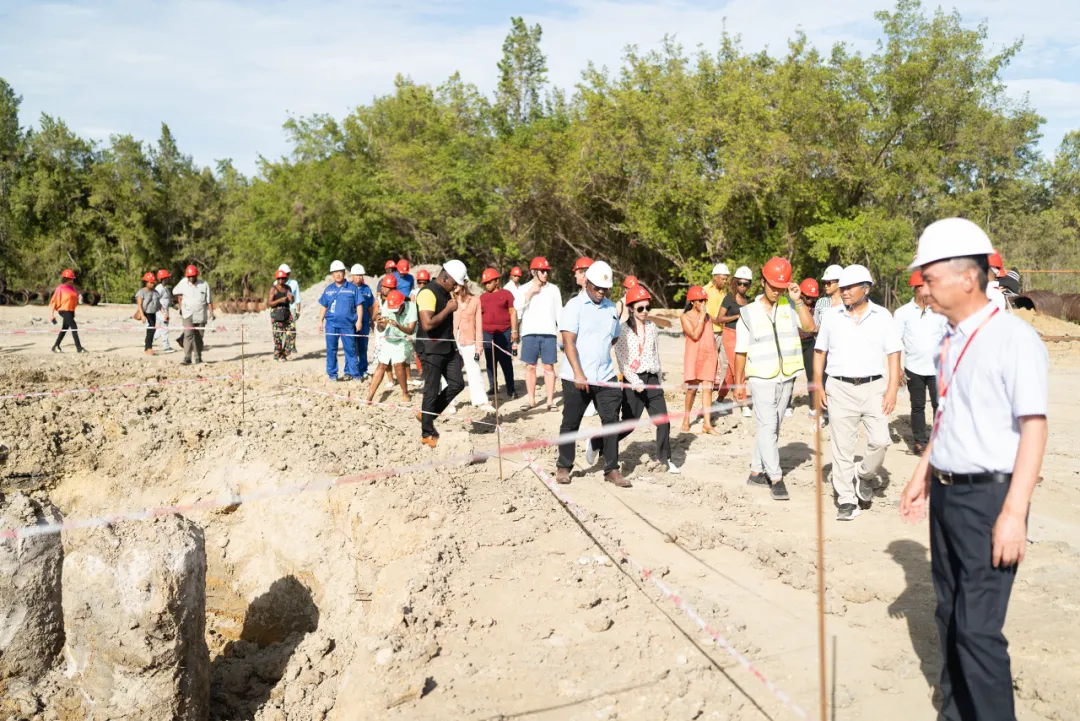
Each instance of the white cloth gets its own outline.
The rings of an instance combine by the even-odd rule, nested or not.
[[[161,312],[157,320],[157,324],[159,328],[155,333],[155,340],[161,339],[161,347],[163,351],[169,350],[169,331],[168,326],[172,297],[169,288],[159,281],[155,289],[160,298],[161,308]]]
[[[736,324],[736,333],[735,354],[747,354],[751,339],[749,330],[740,314],[739,318]],[[791,374],[785,374],[781,362],[781,371],[776,377],[768,379],[753,379],[757,381],[762,381],[772,383],[785,382],[794,378],[801,370]],[[766,312],[771,321],[775,324],[776,307],[774,303],[771,310]],[[793,303],[792,308],[797,327],[799,325],[798,320],[797,309]],[[762,295],[758,295],[755,299],[754,303],[760,303]],[[725,355],[721,344],[719,348],[721,356]]]
[[[458,348],[463,360],[463,367],[470,396],[470,401],[473,406],[481,406],[488,403],[484,378],[479,362],[475,360],[476,349],[475,344],[464,344],[458,343]]]
[[[1002,311],[1007,311],[1009,307],[1007,300],[997,280],[993,280],[988,282],[986,294],[991,303]]]
[[[293,296],[293,302],[289,304],[290,308],[290,312],[293,320],[297,318],[301,309],[301,294],[300,287],[297,281],[292,279],[288,279],[286,284]]]
[[[520,294],[520,285],[516,281],[510,280],[502,287],[511,293],[516,301]]]
[[[526,295],[535,281],[531,281],[519,288],[515,296],[514,306],[519,318],[519,335],[523,337],[527,335],[558,335],[558,322],[563,306],[559,289],[554,285],[550,283],[545,284],[533,297],[526,301]]]
[[[208,319],[208,306],[213,303],[209,284],[198,278],[194,284],[185,278],[174,286],[172,293],[176,296],[182,296],[180,307],[182,319],[192,319],[195,324],[205,324]]]
[[[921,308],[913,300],[894,311],[894,322],[902,341],[905,355],[903,367],[915,374],[923,376],[931,376],[935,374],[935,366],[941,341],[944,336],[947,323],[945,316],[933,312],[929,307]]]
[[[857,319],[842,305],[825,312],[814,348],[828,353],[826,372],[829,376],[838,376],[860,378],[887,374],[886,356],[903,350],[902,341],[891,316],[886,309],[868,300],[866,312]]]
[[[1011,314],[999,312],[978,332],[956,370],[956,377],[949,379],[964,346],[995,307],[988,302],[985,307],[953,328],[947,327],[949,342],[943,381],[939,380],[939,394],[947,384],[947,391],[940,401],[940,424],[933,439],[930,462],[933,467],[955,473],[1009,472],[1013,470],[1020,437],[1019,418],[1025,416],[1046,416],[1048,411],[1048,353],[1037,333],[1029,324]]]

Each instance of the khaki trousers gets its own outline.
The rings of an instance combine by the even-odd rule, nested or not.
[[[826,390],[831,438],[832,464],[831,479],[836,492],[838,505],[858,503],[855,487],[857,477],[867,478],[875,474],[880,467],[891,440],[888,427],[888,417],[882,413],[881,404],[887,385],[885,378],[857,386],[830,376],[826,382]],[[867,451],[861,462],[856,467],[855,456],[859,438],[858,429],[861,422],[867,437]]]
[[[794,378],[785,381],[771,380],[763,380],[751,378],[747,381],[753,403],[753,409],[756,425],[756,434],[751,466],[751,473],[766,473],[772,482],[777,482],[783,479],[778,443],[780,427],[793,390]]]

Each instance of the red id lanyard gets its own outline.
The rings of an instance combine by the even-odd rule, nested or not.
[[[945,381],[944,371],[951,342],[951,336],[947,335],[943,340],[939,360],[939,375],[938,379],[939,393],[939,407],[935,419],[932,438],[936,436],[945,407],[945,400],[948,390],[951,385],[961,361],[978,333],[993,319],[1000,309],[996,307],[993,310],[967,339],[956,361],[948,378],[948,382]]]

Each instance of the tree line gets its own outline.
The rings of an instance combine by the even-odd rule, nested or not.
[[[756,268],[775,253],[792,259],[798,278],[818,273],[826,264],[861,262],[871,269],[886,300],[904,296],[907,265],[923,226],[943,216],[966,216],[986,228],[1011,267],[1080,269],[1080,131],[1069,132],[1051,160],[1038,151],[1042,119],[1028,103],[1007,97],[1001,74],[1020,50],[1020,42],[995,52],[987,44],[987,27],[965,28],[958,13],[928,13],[914,0],[901,0],[891,11],[878,13],[882,39],[869,55],[838,45],[823,54],[797,33],[782,54],[746,53],[736,36],[721,34],[718,50],[688,52],[669,38],[651,53],[629,48],[616,71],[589,66],[571,95],[548,84],[541,28],[514,17],[503,47],[499,84],[490,98],[455,73],[437,88],[398,76],[394,90],[340,119],[325,115],[291,118],[284,125],[292,150],[286,158],[260,158],[255,177],[245,177],[226,159],[202,168],[182,151],[166,124],[153,145],[122,134],[100,144],[81,138],[60,119],[43,114],[36,129],[20,127],[17,91],[0,78],[0,271],[12,288],[52,284],[62,267],[75,267],[83,284],[119,301],[135,293],[144,270],[195,263],[220,292],[234,295],[265,290],[278,263],[288,262],[303,284],[323,278],[331,259],[362,263],[375,274],[387,258],[407,257],[415,264],[462,257],[475,275],[488,264],[505,272],[539,254],[567,271],[579,254],[607,259],[619,275],[634,274],[668,302],[679,300],[687,284],[704,282],[716,261]],[[1045,276],[1041,286],[1067,290],[1071,277]],[[571,284],[569,271],[555,280]]]

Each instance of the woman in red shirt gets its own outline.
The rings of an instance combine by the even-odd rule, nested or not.
[[[52,347],[52,353],[61,352],[60,345],[67,331],[70,330],[78,353],[87,352],[81,345],[74,316],[78,303],[78,291],[74,288],[75,272],[70,269],[64,269],[61,274],[62,282],[55,290],[50,302],[51,315],[50,319],[52,323],[56,323],[55,314],[59,313],[63,321],[62,329]]]
[[[501,288],[499,272],[493,268],[488,268],[482,273],[481,282],[486,292],[480,296],[482,319],[483,343],[486,360],[488,383],[488,396],[494,396],[497,391],[496,374],[496,362],[502,369],[508,397],[512,400],[517,398],[514,378],[512,354],[516,354],[516,345],[518,341],[518,321],[514,303],[514,295],[509,290]]]

